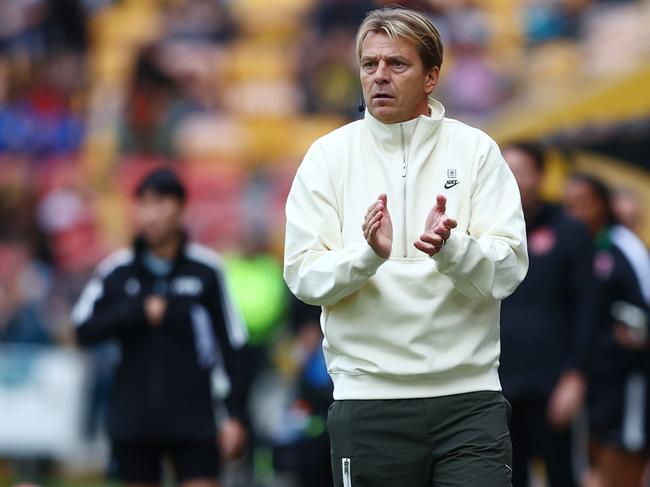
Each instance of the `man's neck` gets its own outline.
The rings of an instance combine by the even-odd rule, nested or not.
[[[158,257],[168,260],[173,260],[176,256],[178,252],[180,245],[181,241],[181,237],[180,233],[176,233],[173,237],[171,237],[158,245],[152,246],[149,248],[152,253]]]

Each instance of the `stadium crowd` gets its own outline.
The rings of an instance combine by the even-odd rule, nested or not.
[[[0,415],[9,410],[9,401],[16,390],[17,371],[44,349],[79,350],[69,313],[97,264],[112,251],[129,244],[134,222],[134,191],[144,175],[153,167],[172,167],[190,190],[184,227],[191,237],[223,254],[229,284],[250,335],[249,364],[254,373],[249,400],[248,446],[243,456],[223,470],[223,486],[331,486],[326,420],[331,388],[320,346],[319,310],[296,301],[283,284],[281,265],[285,201],[295,169],[311,139],[359,115],[360,88],[353,37],[366,12],[386,2],[426,11],[440,31],[445,45],[444,77],[435,94],[451,117],[486,128],[505,106],[555,89],[568,78],[623,74],[648,57],[650,46],[646,0],[526,0],[518,3],[471,0],[283,0],[279,2],[210,0],[0,0]],[[650,417],[647,383],[650,373],[647,331],[650,273],[643,274],[637,238],[646,216],[636,194],[581,173],[570,177],[557,204],[542,201],[541,188],[549,140],[503,141],[502,151],[519,183],[527,219],[531,272],[519,291],[503,304],[502,383],[513,408],[512,425],[517,487],[527,485],[528,479],[547,479],[551,487],[582,484],[586,487],[631,486],[644,473],[650,448],[643,425]],[[109,344],[85,352],[80,441],[75,461],[4,439],[0,418],[0,484],[76,485],[74,478],[103,477],[107,460],[102,425],[118,352]],[[15,345],[26,347],[17,355],[8,352]]]

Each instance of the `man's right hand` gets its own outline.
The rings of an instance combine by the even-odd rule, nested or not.
[[[165,298],[161,296],[157,295],[151,295],[146,298],[144,304],[145,313],[148,321],[151,326],[157,327],[161,325],[164,314],[166,310],[167,303]]]
[[[392,248],[393,230],[391,218],[387,206],[387,195],[383,193],[379,195],[378,200],[369,207],[363,222],[362,228],[365,239],[378,256],[386,259],[390,256]]]

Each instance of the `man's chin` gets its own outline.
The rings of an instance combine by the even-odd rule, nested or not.
[[[371,108],[369,106],[369,111],[373,117],[383,123],[388,124],[396,123],[399,119],[399,116],[395,109],[396,108],[385,106],[375,106]]]

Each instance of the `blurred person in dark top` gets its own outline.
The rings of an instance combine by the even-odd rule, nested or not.
[[[590,435],[590,452],[591,470],[587,480],[588,486],[605,486],[638,487],[650,452],[648,395],[649,359],[647,332],[650,297],[650,259],[646,248],[635,234],[615,221],[608,187],[596,177],[585,174],[573,174],[565,188],[564,203],[568,213],[586,224],[595,243],[596,251],[592,265],[597,287],[597,299],[594,304],[597,317],[591,351],[587,405]]]
[[[299,487],[331,487],[333,484],[330,455],[330,443],[326,428],[327,414],[332,399],[333,385],[327,371],[322,345],[323,338],[320,325],[321,308],[304,303],[292,296],[291,301],[291,315],[290,319],[295,339],[299,369],[297,381],[297,395],[292,407],[296,415],[304,418],[302,430],[290,444],[276,447],[274,453],[274,464],[278,470],[292,470],[296,472]]]
[[[99,265],[95,276],[85,288],[73,312],[78,340],[83,345],[91,345],[110,339],[117,339],[121,348],[121,359],[114,385],[109,422],[113,462],[117,476],[129,486],[152,486],[160,484],[162,459],[169,456],[181,487],[215,487],[220,455],[226,459],[236,456],[242,450],[245,439],[245,405],[248,379],[240,357],[248,335],[227,290],[219,256],[206,248],[190,242],[181,228],[186,192],[176,175],[168,169],[158,169],[146,176],[136,190],[138,234],[133,248],[116,252]],[[227,417],[217,426],[214,411],[221,405],[213,389],[230,390],[225,400]]]
[[[526,222],[530,265],[527,277],[515,292],[502,302],[501,319],[502,349],[500,376],[504,392],[512,405],[511,430],[513,446],[513,487],[529,486],[529,461],[536,456],[541,456],[545,463],[550,487],[575,486],[572,467],[572,442],[571,423],[581,408],[586,390],[585,371],[590,336],[593,325],[593,306],[592,244],[588,231],[582,223],[566,216],[561,207],[543,202],[540,191],[544,170],[545,155],[541,147],[535,144],[521,143],[508,146],[502,152],[518,183]]]

